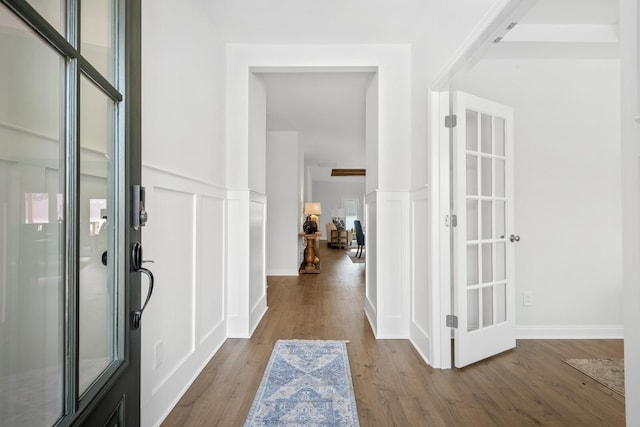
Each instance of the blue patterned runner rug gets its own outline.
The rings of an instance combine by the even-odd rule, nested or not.
[[[345,341],[283,340],[279,340],[275,346],[245,424],[245,427],[265,426],[359,426],[358,418]]]

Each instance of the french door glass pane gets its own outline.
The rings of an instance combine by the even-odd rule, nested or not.
[[[115,345],[114,315],[117,295],[114,286],[113,273],[114,259],[112,223],[112,203],[109,188],[113,181],[111,161],[114,157],[112,151],[115,134],[114,114],[115,104],[84,76],[81,79],[80,95],[80,195],[79,208],[80,212],[79,283],[80,304],[79,309],[79,390],[81,394],[114,359]],[[104,265],[104,253],[108,264]]]
[[[467,155],[466,158],[466,179],[467,195],[478,195],[478,157],[474,155]]]
[[[82,0],[81,5],[81,52],[84,57],[89,60],[98,71],[113,84],[115,77],[115,48],[117,44],[115,40],[116,32],[116,4],[115,0]]]
[[[471,289],[467,291],[467,330],[470,331],[478,330],[480,327],[479,321],[480,317],[479,308],[479,289]]]
[[[467,199],[467,240],[478,240],[478,200],[472,199]]]
[[[491,167],[492,163],[492,159],[487,157],[481,157],[481,178],[482,196],[492,196],[492,172]]]
[[[505,201],[494,201],[495,211],[495,233],[494,237],[497,239],[505,239]]]
[[[496,268],[495,281],[501,281],[506,279],[506,262],[505,243],[496,243]]]
[[[466,144],[467,150],[474,151],[478,151],[478,115],[475,111],[467,110],[466,115]]]
[[[475,285],[479,283],[479,263],[478,259],[479,255],[478,246],[477,244],[467,245],[467,285]]]
[[[492,252],[492,243],[487,243],[482,245],[482,283],[490,283],[493,279],[493,272],[492,267],[493,263]]]
[[[482,239],[492,239],[492,202],[489,200],[482,200]]]
[[[481,116],[481,150],[483,153],[492,154],[492,116],[483,113]]]
[[[495,179],[496,197],[505,197],[505,161],[500,159],[495,159],[495,166],[496,169],[495,174]]]
[[[64,153],[63,149],[64,95],[64,59],[48,46],[4,6],[0,4],[0,132],[0,423],[4,426],[51,426],[61,417],[63,410],[63,377],[64,355],[63,339],[64,253]]]
[[[493,325],[493,289],[495,289],[492,286],[483,288],[482,293],[482,309],[483,327],[485,327]]]
[[[506,283],[502,283],[495,286],[496,298],[496,323],[500,323],[507,320],[506,311],[507,313],[507,298]]]
[[[505,156],[505,123],[504,119],[499,118],[495,118],[495,154],[499,156]]]

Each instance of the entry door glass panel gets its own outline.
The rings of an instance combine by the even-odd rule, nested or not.
[[[64,134],[63,130],[64,92],[64,60],[0,3],[0,138],[0,423],[4,426],[51,426],[63,415],[63,397],[64,253]]]
[[[65,18],[66,10],[65,6],[66,2],[65,0],[28,0],[28,3],[54,27],[60,34],[65,35],[65,26],[66,22]]]
[[[79,284],[79,392],[83,393],[87,388],[114,359],[117,346],[115,326],[117,293],[114,284],[113,219],[112,209],[113,201],[111,188],[113,183],[112,166],[115,124],[114,120],[115,104],[90,81],[82,75],[80,90],[80,192],[79,209],[80,213]]]
[[[89,60],[98,71],[112,83],[114,82],[115,74],[115,49],[116,43],[115,39],[116,31],[116,4],[115,0],[82,0],[81,5],[81,52],[84,57]]]

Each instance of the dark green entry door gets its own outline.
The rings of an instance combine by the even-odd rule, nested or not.
[[[131,186],[140,183],[140,0],[0,0],[0,419],[3,426],[102,425],[139,425],[140,331],[133,326],[132,313],[140,307],[140,275],[131,269],[131,249],[140,238],[140,231],[132,227]]]

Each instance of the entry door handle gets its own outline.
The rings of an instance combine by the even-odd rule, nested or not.
[[[147,276],[149,284],[147,295],[141,308],[132,313],[132,323],[134,329],[139,329],[143,313],[152,295],[154,288],[154,278],[153,274],[149,269],[142,267],[142,263],[147,262],[154,262],[152,261],[142,260],[142,247],[141,243],[137,242],[133,244],[132,253],[132,271],[141,273]]]
[[[512,234],[511,236],[510,234],[510,241],[513,242],[518,242],[520,241],[520,237],[521,236]]]

